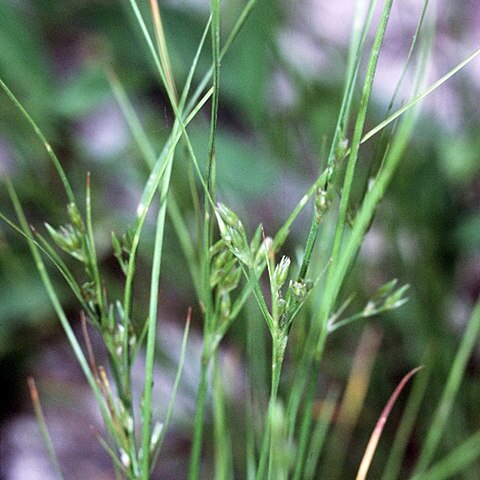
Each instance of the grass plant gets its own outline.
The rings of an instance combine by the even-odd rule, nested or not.
[[[317,177],[276,232],[260,225],[249,235],[248,222],[226,205],[216,173],[223,159],[216,149],[221,128],[222,63],[247,23],[255,21],[256,0],[245,2],[230,33],[223,28],[223,4],[218,0],[211,0],[208,18],[183,85],[175,76],[169,43],[165,34],[161,3],[151,0],[148,6],[130,0],[129,5],[153,64],[173,120],[168,137],[160,151],[148,133],[117,73],[108,67],[105,74],[149,173],[130,227],[112,234],[112,251],[124,276],[123,294],[117,297],[111,290],[98,258],[91,175],[87,174],[84,194],[74,190],[59,158],[38,125],[14,93],[15,87],[0,80],[0,85],[41,142],[60,178],[67,202],[64,226],[45,224],[45,230],[30,226],[12,181],[4,179],[17,221],[0,212],[0,217],[28,243],[38,271],[54,309],[99,406],[106,429],[98,441],[110,455],[117,479],[148,480],[152,477],[168,427],[174,417],[175,398],[184,363],[189,361],[188,340],[192,315],[202,322],[202,350],[188,470],[188,480],[244,478],[259,480],[344,478],[344,461],[366,397],[379,340],[377,332],[364,331],[345,393],[340,397],[335,387],[326,393],[319,386],[327,342],[358,323],[403,306],[408,286],[391,279],[380,287],[357,312],[348,279],[375,214],[407,150],[418,113],[419,103],[480,54],[477,50],[430,86],[424,83],[433,32],[425,1],[405,64],[384,119],[371,129],[366,128],[377,68],[394,1],[382,1],[379,23],[373,22],[379,3],[371,0],[365,13],[358,7],[354,15],[342,100],[327,155],[318,164]],[[462,338],[441,397],[414,468],[401,473],[407,445],[423,398],[428,394],[428,367],[417,375],[383,478],[439,479],[456,477],[480,457],[477,432],[440,461],[436,455],[480,328],[480,304],[476,305]],[[172,225],[193,284],[197,302],[188,313],[172,398],[162,418],[156,418],[153,385],[158,339],[163,327],[158,323],[167,227]],[[220,349],[238,317],[242,317],[245,357],[245,398],[235,400],[243,407],[242,441],[233,430]],[[85,321],[85,338],[90,328],[99,332],[108,355],[108,365],[98,365],[91,347],[85,352],[73,331],[51,276],[56,270],[75,296]],[[146,320],[138,315],[135,293],[140,246],[149,232],[146,226],[149,215],[155,217]],[[415,368],[399,383],[382,414],[367,446],[356,479],[366,478],[390,410]],[[297,260],[285,254],[294,221],[303,211],[310,209],[310,226]],[[173,180],[180,170],[189,171],[189,201],[196,216],[193,229],[177,200]],[[191,128],[206,109],[209,117],[207,158],[201,158],[191,137]],[[132,391],[132,366],[140,352],[145,356],[144,385],[140,405]],[[30,381],[35,410],[55,466],[61,472],[45,423],[34,383]],[[414,69],[410,96],[401,105],[395,100],[410,70]],[[208,466],[205,431],[208,412],[212,412],[212,461]],[[371,172],[365,182],[357,176],[361,156]],[[202,72],[200,59],[209,53],[209,67]]]

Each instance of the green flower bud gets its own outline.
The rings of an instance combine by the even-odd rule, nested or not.
[[[299,303],[303,302],[308,294],[312,287],[312,282],[308,281],[296,281],[290,283],[289,288],[291,292],[294,297]]]
[[[231,307],[231,301],[230,296],[228,293],[224,293],[221,295],[220,302],[220,320],[225,321],[229,319]]]
[[[76,229],[81,233],[83,233],[85,229],[84,226],[83,220],[79,210],[75,203],[71,202],[73,203],[68,204],[67,207],[67,211],[70,219],[75,229]]]
[[[83,247],[82,236],[72,225],[62,226],[57,230],[47,223],[44,224],[53,241],[64,251],[83,263],[86,263],[86,256]]]
[[[241,272],[240,268],[234,267],[236,268],[232,268],[222,280],[222,284],[221,285],[222,289],[228,292],[233,290],[237,287],[241,277]]]
[[[243,225],[237,216],[230,210],[222,204],[219,204],[215,211],[221,235],[225,243],[232,253],[243,263],[248,266],[250,266],[250,252],[246,237],[245,231]]]
[[[281,260],[277,265],[274,272],[273,277],[274,288],[278,291],[282,287],[286,280],[288,276],[289,269],[291,262],[290,258],[284,255]]]
[[[223,222],[227,225],[235,229],[243,229],[243,226],[238,216],[231,210],[222,203],[218,203],[215,211],[218,217],[220,217]]]

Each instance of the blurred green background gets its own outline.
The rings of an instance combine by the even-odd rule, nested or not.
[[[480,293],[480,129],[478,61],[427,100],[409,150],[371,228],[349,283],[360,307],[377,286],[393,277],[410,284],[410,302],[398,311],[370,321],[383,334],[380,347],[352,455],[352,469],[374,422],[395,385],[407,370],[423,362],[427,350],[434,367],[423,408],[426,418],[437,400],[472,304]],[[0,1],[0,76],[13,90],[53,144],[77,192],[83,192],[87,172],[91,172],[96,234],[103,268],[120,289],[120,277],[110,249],[110,230],[123,231],[131,223],[142,187],[148,173],[109,86],[105,72],[112,68],[126,89],[155,145],[160,151],[172,122],[168,104],[126,1],[62,0],[22,1]],[[218,195],[244,215],[251,230],[261,221],[268,232],[275,232],[318,173],[325,145],[331,137],[340,99],[350,24],[347,8],[326,0],[289,2],[261,1],[222,65],[218,150]],[[5,225],[0,224],[0,378],[3,388],[0,417],[10,424],[21,412],[30,410],[25,379],[44,349],[61,342],[63,337],[38,278],[24,241]],[[65,198],[44,150],[25,121],[2,92],[0,96],[0,172],[10,175],[32,224],[41,229],[44,221],[56,226],[65,222]],[[436,79],[468,54],[474,33],[480,26],[480,16],[473,1],[438,2],[438,37],[432,55],[431,78]],[[160,2],[176,80],[182,86],[209,11],[204,2]],[[394,20],[381,59],[377,92],[367,122],[371,128],[381,119],[389,99],[390,76],[406,56],[421,2],[411,1],[393,11]],[[171,229],[167,231],[163,287],[163,314],[177,319],[195,299],[188,272]],[[480,361],[478,349],[472,358],[450,424],[444,451],[480,427]],[[331,338],[323,370],[327,381],[345,385],[362,325],[356,325]],[[194,223],[188,192],[189,173],[178,170],[173,177],[175,196],[186,219]],[[191,127],[191,137],[199,152],[207,150],[209,120],[207,111]],[[244,3],[239,0],[224,0],[222,21],[225,34],[230,31]],[[287,248],[294,252],[296,244],[305,242],[308,212],[296,224]],[[76,305],[65,288],[63,296],[74,323],[78,320]],[[0,189],[1,211],[14,217],[5,188]],[[208,48],[200,62],[199,73],[209,68]],[[398,416],[387,427],[386,437],[393,436]],[[474,470],[461,478],[476,479],[480,473]],[[367,157],[360,165],[360,175],[366,175]],[[427,425],[421,425],[415,437],[421,439]],[[412,456],[416,447],[413,441],[409,448]]]

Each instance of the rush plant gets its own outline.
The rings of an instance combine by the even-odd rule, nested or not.
[[[223,29],[221,0],[210,0],[210,13],[182,86],[175,77],[163,25],[162,10],[157,0],[150,0],[149,10],[130,0],[129,6],[158,75],[173,119],[168,138],[161,151],[157,151],[117,74],[109,68],[106,76],[149,172],[131,226],[112,235],[111,248],[123,275],[123,294],[118,298],[112,293],[98,260],[92,211],[96,206],[88,174],[84,193],[74,190],[57,154],[15,93],[15,87],[0,80],[0,86],[43,144],[63,186],[66,204],[64,225],[30,226],[12,182],[7,177],[4,182],[16,214],[16,221],[2,213],[0,217],[28,243],[40,277],[99,407],[105,428],[98,445],[110,454],[117,479],[150,480],[174,412],[175,398],[184,363],[189,361],[188,338],[193,310],[188,313],[172,398],[163,418],[155,418],[153,385],[157,343],[159,299],[166,224],[172,225],[187,264],[196,298],[195,317],[202,329],[202,350],[188,470],[188,480],[245,478],[259,480],[340,478],[346,453],[328,447],[330,441],[349,438],[352,432],[341,425],[342,417],[361,407],[361,395],[321,390],[318,385],[327,342],[357,323],[404,305],[408,287],[393,280],[383,283],[359,311],[351,311],[353,292],[348,292],[348,277],[380,203],[408,147],[421,101],[480,54],[479,49],[434,83],[426,87],[424,78],[433,36],[433,21],[427,21],[425,1],[404,67],[383,121],[369,130],[366,121],[373,94],[375,74],[394,1],[384,0],[378,22],[373,21],[378,2],[371,0],[364,12],[359,1],[354,17],[342,98],[327,152],[318,162],[317,177],[277,232],[259,224],[251,234],[246,222],[218,192],[217,167],[224,160],[216,153],[222,98],[222,63],[247,22],[255,22],[255,0],[245,2],[230,32]],[[480,304],[476,306],[465,330],[437,409],[412,472],[406,471],[412,480],[456,478],[480,456],[478,433],[461,443],[454,451],[439,461],[436,454],[480,327]],[[240,316],[245,340],[245,397],[236,401],[243,407],[241,441],[232,442],[231,421],[220,352],[225,338]],[[382,478],[399,479],[408,440],[425,391],[429,368],[418,374]],[[134,289],[140,244],[148,233],[146,222],[154,216],[153,250],[151,255],[147,318],[136,318]],[[191,196],[197,233],[177,205],[171,179],[179,162],[192,171]],[[83,349],[70,323],[51,275],[56,269],[79,303],[87,349]],[[387,418],[399,393],[415,370],[401,381],[381,415],[358,469],[357,480],[365,479]],[[207,158],[200,158],[189,128],[205,110],[210,115]],[[304,244],[296,245],[297,257],[288,256],[286,247],[295,219],[306,209],[311,217]],[[62,475],[42,412],[34,380],[29,381],[35,410],[58,474]],[[141,401],[132,394],[132,366],[139,354],[146,357]],[[89,328],[98,331],[107,353],[108,365],[98,365],[89,341]],[[207,412],[213,412],[212,467],[205,458]],[[413,79],[409,98],[399,104],[397,94],[404,86],[407,70]],[[364,181],[357,176],[360,157],[369,164],[369,177]],[[200,58],[210,51],[209,68],[202,72]],[[367,157],[363,148],[376,142]],[[360,350],[355,360],[365,360]],[[376,342],[367,336],[370,347]],[[363,191],[359,199],[354,189]],[[338,423],[332,426],[336,411]]]

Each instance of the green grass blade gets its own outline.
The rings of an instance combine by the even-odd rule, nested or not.
[[[90,174],[87,175],[86,190],[86,236],[88,259],[90,274],[95,285],[95,288],[98,306],[102,317],[105,317],[107,314],[106,310],[108,309],[104,303],[104,294],[98,264],[93,229],[91,201],[91,197]]]
[[[215,218],[214,212],[216,177],[216,137],[219,93],[220,61],[220,0],[211,0],[212,24],[211,31],[213,74],[213,94],[211,107],[210,132],[206,177],[206,184],[204,204],[204,222],[203,227],[201,276],[203,285],[203,293],[201,299],[204,309],[204,350],[210,341],[210,337],[216,317],[212,300],[212,290],[210,286],[210,247],[212,243],[212,238]],[[203,398],[205,387],[199,386],[199,393],[200,403],[197,408],[188,475],[189,480],[197,479],[200,472],[201,450],[205,402]],[[195,166],[198,170],[196,159],[187,136],[185,134],[185,140]],[[201,378],[206,380],[206,371],[210,362],[207,360],[201,364]],[[210,357],[213,352],[207,353]]]
[[[215,462],[215,479],[218,480],[233,478],[232,444],[227,420],[226,401],[224,387],[224,381],[222,378],[222,371],[219,363],[220,359],[217,351],[214,360],[213,400],[214,428]]]
[[[477,57],[480,53],[480,48],[478,48],[470,55],[438,80],[429,86],[427,89],[420,93],[409,102],[392,114],[386,119],[368,132],[362,137],[361,143],[363,144],[387,126],[414,106],[433,92]]]
[[[74,194],[64,170],[59,160],[50,144],[35,121],[31,117],[18,99],[2,80],[0,78],[0,85],[12,102],[22,115],[28,122],[43,145],[61,180],[69,203],[76,203]]]
[[[311,436],[311,426],[313,418],[314,392],[310,390],[314,390],[316,386],[316,378],[311,375],[307,389],[309,390],[306,395],[306,399],[300,428],[296,459],[296,463],[292,479],[295,480],[301,480],[306,467],[307,457],[307,449]],[[291,439],[293,436],[293,432],[289,432]],[[292,429],[290,424],[290,429]]]
[[[365,81],[361,97],[360,108],[356,118],[350,154],[348,160],[342,191],[333,247],[331,256],[332,262],[328,277],[325,297],[327,302],[332,303],[332,298],[329,294],[335,273],[337,260],[339,256],[344,234],[347,213],[356,165],[359,154],[360,146],[368,105],[370,98],[381,46],[382,45],[388,22],[393,0],[386,0],[384,6],[380,23],[378,27],[373,46],[370,54]],[[327,318],[332,305],[327,305],[323,312]]]
[[[115,428],[112,422],[112,419],[106,407],[103,396],[90,368],[87,360],[68,320],[59,300],[37,246],[35,242],[30,239],[28,239],[29,246],[37,268],[51,303],[58,317],[73,351],[94,394],[101,411],[103,419],[108,430],[112,437],[115,438]],[[26,236],[28,237],[28,223],[18,198],[12,184],[7,178],[6,182],[8,191],[13,204],[21,226]]]
[[[177,104],[175,93],[172,89],[170,83],[169,83],[161,60],[155,48],[154,43],[151,37],[143,17],[137,4],[137,0],[130,0],[130,4],[134,13],[143,35],[148,48],[166,91],[168,97],[171,105],[174,108]]]
[[[167,199],[170,186],[170,181],[172,166],[171,161],[163,178],[159,211],[157,220],[152,268],[151,279],[149,308],[147,342],[146,349],[145,372],[144,376],[145,382],[143,397],[142,420],[142,447],[143,451],[142,472],[142,480],[148,480],[150,475],[150,449],[151,429],[153,374],[155,353],[157,326],[159,285],[162,255],[163,251],[163,243],[166,211],[167,207]]]
[[[390,113],[397,98],[399,92],[407,73],[412,60],[414,51],[416,46],[419,35],[423,27],[429,2],[429,0],[424,0],[421,13],[418,21],[405,62],[401,73],[387,108],[387,115]],[[363,144],[363,138],[362,141]]]
[[[171,396],[167,410],[164,424],[153,454],[152,457],[152,466],[154,466],[158,458],[165,436],[167,430],[172,418],[176,399],[186,356],[187,343],[191,321],[191,308],[189,310],[183,336],[179,360]]]
[[[425,439],[423,445],[419,458],[414,470],[415,476],[421,476],[426,470],[432,461],[439,445],[457,394],[464,376],[467,363],[473,350],[477,343],[480,330],[480,299],[474,308],[464,333],[458,350],[456,354],[438,406],[434,414],[432,422]]]
[[[319,458],[326,440],[328,430],[332,422],[338,397],[338,392],[333,391],[326,397],[324,410],[316,422],[314,429],[311,436],[310,447],[306,459],[303,480],[312,480],[314,477]]]
[[[391,140],[380,170],[367,191],[354,221],[351,232],[342,249],[341,254],[336,263],[335,271],[332,275],[332,281],[327,283],[325,295],[326,303],[322,305],[319,313],[322,327],[327,322],[332,308],[336,300],[345,276],[357,253],[366,232],[374,216],[378,204],[383,197],[387,188],[391,181],[409,141],[417,113],[417,108],[411,108],[398,126]],[[416,92],[424,74],[430,44],[426,42],[423,51],[423,55],[419,63],[415,85],[412,91]],[[326,338],[324,330],[316,348],[320,350]]]
[[[258,0],[249,0],[243,9],[235,25],[227,39],[220,53],[220,62],[231,47],[248,18]],[[214,66],[211,67],[199,83],[188,103],[186,107],[187,112],[191,111],[198,102],[202,94],[207,87],[213,75]],[[208,95],[207,100],[213,93],[213,89],[209,89],[205,95],[206,96]]]
[[[201,299],[201,292],[196,280],[199,274],[198,261],[194,245],[184,219],[173,194],[171,192],[168,207],[168,214],[174,228],[189,269],[193,285],[198,298]]]
[[[410,478],[410,480],[443,480],[455,478],[460,478],[459,474],[464,471],[476,460],[480,457],[480,432],[477,432],[455,449],[448,455],[427,471],[422,473],[417,474]]]
[[[129,99],[123,86],[115,73],[110,69],[107,73],[107,77],[117,102],[128,125],[131,133],[139,149],[146,164],[151,168],[153,167],[157,159],[157,156],[153,147]]]
[[[128,98],[124,89],[117,77],[110,71],[109,76],[110,83],[115,96],[145,162],[151,169],[154,165],[157,158],[153,147],[131,103]],[[196,279],[196,264],[194,247],[188,229],[175,201],[172,195],[168,203],[167,210],[173,225],[189,267],[193,279]],[[197,282],[194,282],[195,289],[198,289]]]

